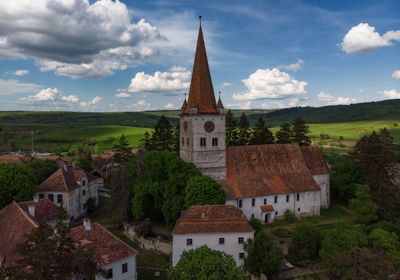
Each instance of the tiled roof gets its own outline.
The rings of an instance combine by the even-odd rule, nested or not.
[[[44,156],[36,157],[36,159],[45,160],[58,160],[60,157],[57,155],[51,155],[47,156]]]
[[[221,233],[244,232],[254,232],[254,230],[249,224],[247,219],[237,207],[230,205],[206,205],[204,206],[193,206],[183,211],[173,230],[172,234],[189,234],[200,233],[204,234],[211,233]]]
[[[38,226],[37,222],[32,219],[15,201],[14,201],[0,211],[0,255],[1,261],[5,256],[7,265],[11,265],[15,263],[18,258],[18,255],[14,253],[15,245],[19,243],[24,240],[25,234],[29,234],[32,230]]]
[[[186,96],[183,103],[183,104],[181,108],[182,111],[184,112],[187,108],[187,103]]]
[[[199,30],[196,51],[193,69],[189,94],[188,100],[188,104],[181,114],[188,114],[191,108],[197,108],[197,114],[216,114],[218,113],[216,105],[215,97],[207,57],[206,50],[203,37],[202,29],[200,26]]]
[[[274,211],[274,207],[271,205],[261,205],[260,208],[262,212],[272,212]]]
[[[224,107],[222,103],[221,98],[219,98],[217,104],[217,109],[224,109]]]
[[[4,155],[0,156],[0,163],[14,163],[21,164],[25,162],[31,161],[32,159],[31,157],[23,155],[24,154],[15,154],[11,155]]]
[[[306,165],[302,152],[297,144],[272,144],[268,145],[240,146],[226,148],[227,179],[219,181],[227,196],[227,199],[231,199],[262,196],[318,190],[320,189]]]
[[[53,202],[46,198],[45,199],[41,199],[37,202],[31,201],[18,202],[18,203],[23,210],[33,219],[38,222],[43,222],[45,223],[49,221],[53,221],[57,219],[57,207]],[[35,217],[30,216],[29,211],[28,212],[29,205],[34,205],[35,207]]]
[[[65,166],[67,167],[61,167],[42,183],[38,186],[38,191],[61,191],[59,192],[71,191],[79,187],[78,183],[75,181],[77,181],[74,175],[75,175],[70,166]]]
[[[331,172],[330,171],[327,165],[323,156],[322,152],[319,147],[315,146],[302,146],[301,149],[303,156],[307,166],[312,174],[315,175],[324,174],[328,174]]]
[[[106,265],[127,257],[138,254],[138,252],[129,246],[111,233],[98,223],[91,223],[91,229],[87,230],[82,226],[71,228],[71,236],[75,241],[80,241],[81,245],[87,248],[94,248],[95,252],[94,256],[94,260],[98,267],[102,267]]]

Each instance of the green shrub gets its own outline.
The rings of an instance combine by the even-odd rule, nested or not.
[[[292,232],[290,230],[283,228],[279,228],[272,231],[272,233],[276,236],[280,238],[290,238],[292,236]]]
[[[289,223],[294,223],[296,219],[294,213],[288,209],[288,211],[287,209],[284,213],[284,220]]]
[[[262,231],[262,226],[261,222],[257,219],[255,218],[251,218],[249,222],[250,224],[256,232],[257,233]]]

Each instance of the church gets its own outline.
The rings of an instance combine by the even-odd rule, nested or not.
[[[287,210],[293,212],[296,217],[315,216],[320,214],[320,209],[329,207],[329,169],[319,148],[314,146],[300,147],[297,143],[287,144],[275,144],[226,147],[225,116],[224,107],[220,97],[216,102],[203,36],[202,29],[200,25],[189,94],[182,105],[180,117],[180,156],[184,161],[194,163],[203,175],[209,176],[217,181],[222,187],[226,194],[227,199],[226,204],[238,207],[248,219],[254,217],[265,223],[270,223],[277,219],[283,218]]]

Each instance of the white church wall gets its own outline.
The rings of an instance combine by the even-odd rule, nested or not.
[[[321,191],[321,199],[320,197],[321,203],[321,207],[326,208],[328,208],[330,204],[330,175],[328,174],[322,174],[318,175],[313,175],[314,179],[320,187]]]

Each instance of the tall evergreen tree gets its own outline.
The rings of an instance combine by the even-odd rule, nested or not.
[[[293,142],[292,141],[292,137],[293,134],[292,129],[290,123],[285,122],[280,126],[280,130],[276,133],[276,143],[281,144],[285,144]]]
[[[259,117],[259,118],[253,132],[250,143],[253,145],[273,144],[274,142],[274,137],[271,131],[266,127],[265,128],[265,123],[262,117]]]
[[[114,156],[114,162],[121,164],[123,164],[127,162],[132,156],[132,152],[130,146],[129,148],[129,143],[124,135],[125,134],[122,134],[118,144],[113,146]]]
[[[140,147],[146,150],[147,151],[153,150],[153,147],[150,134],[146,131],[143,136],[144,137],[140,140],[141,144],[140,142]]]
[[[152,142],[155,150],[158,150],[171,151],[173,148],[174,141],[173,136],[173,132],[169,121],[165,115],[162,115],[156,125],[152,137]]]
[[[237,122],[232,113],[231,110],[228,110],[226,114],[226,145],[229,146],[233,146],[237,145],[237,137],[238,139],[237,130]]]
[[[238,144],[237,142],[238,145],[246,145],[249,143],[250,139],[250,125],[247,117],[244,112],[243,112],[240,118],[239,123]]]
[[[304,120],[300,117],[298,116],[297,118],[292,121],[292,123],[293,141],[297,143],[301,146],[308,146],[312,143],[310,139],[307,135],[310,131]]]

